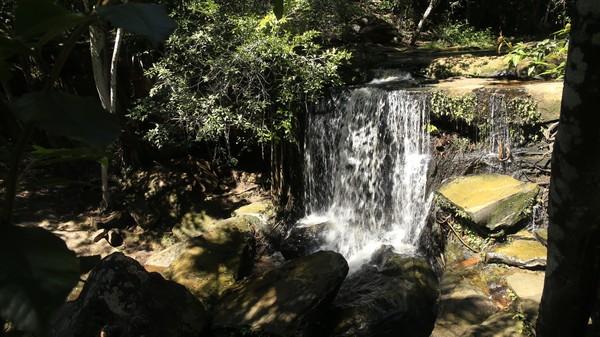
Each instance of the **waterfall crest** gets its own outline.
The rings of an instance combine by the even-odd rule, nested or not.
[[[358,266],[383,244],[392,244],[398,251],[410,253],[414,251],[421,230],[425,223],[431,199],[427,194],[427,174],[430,157],[430,145],[429,136],[426,129],[429,121],[429,105],[426,93],[407,90],[389,90],[372,87],[366,87],[348,91],[336,97],[333,111],[325,114],[314,114],[309,116],[305,146],[306,217],[304,223],[329,221],[325,249],[332,249],[344,255],[352,266]]]

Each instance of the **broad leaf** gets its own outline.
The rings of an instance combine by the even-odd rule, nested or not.
[[[73,252],[68,249],[63,241],[52,233],[40,228],[8,227],[0,232],[0,317],[13,322],[19,330],[37,333],[41,331],[52,315],[60,306],[77,283],[79,278],[79,261]]]
[[[9,64],[9,63],[2,59],[0,59],[0,81],[5,81],[10,79],[11,75],[11,68]]]
[[[27,46],[20,41],[9,37],[8,36],[0,35],[0,59],[7,59],[17,54],[21,53],[28,52]]]
[[[165,41],[176,28],[176,24],[167,14],[163,6],[155,4],[131,3],[112,6],[101,6],[96,9],[99,16],[108,21],[115,26],[123,29],[128,32],[144,36],[149,39],[154,46],[156,46]]]
[[[48,0],[20,0],[15,11],[15,23],[14,27],[16,35],[26,40],[34,39],[39,39],[42,44],[55,37],[62,34],[68,29],[84,22],[87,18],[85,15],[71,12],[60,6]]]
[[[273,0],[273,11],[277,19],[281,19],[284,13],[284,0]]]
[[[96,148],[102,148],[111,144],[120,133],[120,128],[116,117],[105,111],[101,106],[97,98],[87,98],[55,91],[48,92],[37,92],[26,94],[15,101],[12,105],[13,113],[24,122],[30,122],[52,134],[71,138]]]

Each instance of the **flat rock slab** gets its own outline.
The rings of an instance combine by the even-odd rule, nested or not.
[[[515,240],[509,243],[497,247],[486,255],[486,261],[489,263],[499,263],[526,269],[541,269],[545,268],[546,264],[547,251],[545,246],[537,240],[522,240]]]
[[[513,227],[526,218],[529,210],[539,192],[539,188],[536,184],[520,181],[506,175],[489,174],[460,177],[445,184],[439,189],[438,193],[448,203],[448,207],[458,211],[459,215],[476,225],[478,230],[489,232],[496,232]]]
[[[442,80],[435,84],[433,88],[439,89],[453,96],[464,96],[485,88],[490,89],[513,88],[516,90],[524,90],[526,94],[532,97],[537,104],[538,111],[541,115],[541,122],[548,122],[558,120],[559,116],[562,97],[563,85],[563,81],[533,81],[525,82],[519,81],[499,80],[491,78],[451,78],[453,79]],[[482,75],[482,73],[500,70],[497,60],[491,60],[482,68],[480,64],[476,64],[463,75]]]
[[[506,281],[508,285],[517,296],[521,299],[533,301],[539,305],[543,291],[544,281],[544,272],[532,272],[520,270],[506,277]]]

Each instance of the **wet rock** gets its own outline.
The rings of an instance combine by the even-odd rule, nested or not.
[[[453,211],[458,215],[474,225],[476,230],[483,232],[490,232],[495,233],[513,229],[529,216],[531,206],[535,201],[539,188],[536,184],[519,181],[509,176],[493,174],[483,174],[457,178],[445,184],[438,190],[443,206]]]
[[[287,236],[281,242],[279,249],[286,259],[290,259],[308,255],[309,254],[316,251],[326,243],[326,235],[332,224],[327,220],[310,223],[299,224],[292,228]]]
[[[539,241],[535,240],[517,239],[503,245],[498,246],[490,252],[486,253],[486,261],[489,263],[498,263],[526,269],[544,269],[546,265],[546,258],[547,254],[546,247],[542,245]]]
[[[255,241],[248,228],[244,222],[240,222],[240,217],[214,223],[213,227],[207,228],[203,235],[189,240],[181,250],[181,254],[175,258],[164,273],[170,279],[183,285],[208,306],[212,305],[218,296],[237,281],[250,274],[252,269],[255,250]],[[178,249],[168,254],[175,255]]]
[[[302,336],[310,331],[312,322],[322,313],[324,308],[331,303],[348,271],[348,264],[340,254],[328,251],[321,251],[311,255],[293,260],[276,269],[246,281],[228,291],[223,295],[214,311],[215,315],[213,323],[213,328],[217,336],[239,336],[250,331],[253,335],[287,337]]]
[[[136,261],[119,253],[114,253],[104,259],[91,273],[77,301],[67,303],[58,314],[54,322],[51,335],[57,337],[100,336],[100,332],[110,330],[113,336],[141,336],[154,337],[173,336],[177,337],[200,336],[207,324],[207,314],[205,308],[182,286],[166,280],[157,273],[149,273]]]
[[[395,336],[427,337],[431,333],[436,316],[437,310],[436,302],[438,297],[438,279],[427,261],[419,257],[402,256],[393,252],[392,247],[384,247],[375,253],[369,264],[363,266],[360,270],[353,274],[344,282],[334,303],[334,319],[332,336],[340,337],[361,336],[376,336],[380,337]]]
[[[438,316],[431,337],[463,337],[468,330],[475,326],[479,325],[496,312],[497,308],[490,298],[486,288],[480,281],[481,276],[475,270],[467,270],[453,269],[446,272],[442,278],[440,289],[442,293],[440,299]]]
[[[472,327],[463,335],[466,337],[507,337],[528,336],[524,332],[525,327],[523,321],[515,318],[515,314],[511,312],[500,312],[491,316],[480,325]]]

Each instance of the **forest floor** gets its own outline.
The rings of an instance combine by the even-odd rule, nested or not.
[[[35,226],[47,229],[63,239],[68,247],[79,256],[92,256],[97,255],[104,257],[115,252],[121,252],[135,259],[143,265],[150,256],[174,244],[179,240],[168,230],[145,230],[136,225],[118,230],[119,234],[123,239],[123,244],[113,248],[106,239],[95,239],[102,230],[97,225],[106,214],[100,210],[100,190],[96,185],[79,179],[50,179],[50,175],[41,172],[38,176],[26,178],[16,199],[15,223],[21,226]],[[203,207],[220,208],[209,213],[214,220],[227,219],[235,208],[268,198],[267,194],[259,184],[242,179],[236,179],[235,184],[220,193],[206,194]],[[252,175],[246,173],[237,175]]]

